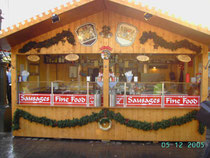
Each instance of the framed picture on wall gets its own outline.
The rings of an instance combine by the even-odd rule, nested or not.
[[[96,30],[94,24],[90,23],[89,23],[82,25],[77,28],[75,32],[76,32],[78,38],[80,43],[85,46],[92,46],[97,40],[97,35]]]
[[[76,66],[69,66],[69,77],[72,78],[77,78],[78,71],[78,67]]]
[[[135,26],[125,23],[119,23],[117,29],[116,34],[115,38],[116,36],[116,40],[120,45],[121,46],[128,46],[132,45],[135,40],[136,36],[138,32],[138,30]]]

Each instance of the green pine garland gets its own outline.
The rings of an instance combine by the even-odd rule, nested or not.
[[[143,44],[149,39],[153,39],[155,46],[154,44],[154,48],[157,49],[159,46],[165,48],[165,49],[169,49],[173,51],[174,51],[180,48],[184,48],[188,49],[197,53],[200,53],[202,49],[201,46],[197,46],[187,40],[176,41],[173,43],[174,42],[169,42],[164,39],[163,38],[159,36],[154,32],[149,31],[149,32],[144,31],[142,35],[139,40],[140,40],[140,43]]]
[[[57,33],[56,36],[53,37],[44,41],[38,42],[38,43],[34,41],[31,41],[26,44],[20,49],[19,48],[19,53],[25,53],[31,50],[32,49],[37,49],[38,52],[40,52],[40,49],[43,48],[48,48],[53,45],[58,44],[59,40],[60,41],[64,44],[65,42],[65,38],[67,39],[68,43],[73,44],[71,45],[75,45],[75,41],[74,36],[70,30],[64,30],[60,33]]]
[[[144,121],[145,122],[134,120],[130,120],[123,117],[120,113],[116,113],[107,109],[102,109],[100,112],[96,113],[93,112],[91,115],[87,115],[80,118],[81,119],[75,118],[71,120],[68,119],[59,121],[46,118],[47,117],[38,117],[31,114],[25,111],[20,109],[16,109],[13,119],[13,130],[17,130],[21,128],[20,127],[19,121],[21,117],[31,122],[35,122],[47,126],[62,128],[69,127],[81,126],[86,125],[93,122],[98,122],[101,118],[106,117],[109,119],[113,120],[128,127],[132,127],[138,129],[144,130],[145,131],[163,129],[169,128],[169,127],[177,125],[182,125],[192,121],[196,119],[196,116],[197,110],[188,113],[183,116],[179,117],[174,117],[167,120],[158,121],[153,123]],[[205,126],[199,122],[199,127],[198,131],[201,135],[203,134],[205,130]]]
[[[110,119],[108,118],[104,118],[99,121],[100,124],[109,123]]]

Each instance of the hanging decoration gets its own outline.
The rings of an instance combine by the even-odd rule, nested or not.
[[[138,57],[137,55],[137,60],[142,61],[142,62],[149,61],[149,57],[145,55],[139,55]]]
[[[129,46],[133,44],[135,40],[136,36],[138,32],[137,28],[134,26],[129,24],[123,23],[119,23],[121,24],[118,24],[116,35],[116,41],[122,46]]]
[[[102,118],[106,117],[110,120],[114,120],[119,123],[128,127],[130,127],[141,130],[147,131],[154,130],[165,129],[170,127],[179,125],[180,126],[197,119],[196,118],[197,110],[194,110],[180,117],[175,117],[165,120],[155,122],[151,122],[132,120],[125,118],[119,113],[116,113],[107,109],[102,109],[100,112],[96,113],[93,112],[91,115],[87,115],[80,118],[73,118],[72,120],[68,119],[64,120],[59,120],[59,121],[51,119],[45,117],[41,117],[35,116],[31,114],[30,113],[20,109],[16,109],[13,119],[12,124],[13,122],[13,130],[19,130],[20,128],[20,119],[21,117],[31,122],[33,122],[41,124],[47,126],[62,128],[69,127],[69,128],[79,126],[83,126],[88,124],[89,123],[96,122],[100,121],[102,123],[99,124],[109,121],[107,120],[102,119]],[[205,126],[201,123],[199,122],[198,132],[199,132],[202,136],[205,130]]]
[[[149,39],[153,39],[154,43],[154,49],[158,49],[159,46],[165,48],[165,49],[169,49],[173,51],[178,50],[176,49],[183,48],[188,49],[197,53],[200,53],[202,49],[201,46],[197,46],[185,39],[185,40],[178,41],[174,42],[169,42],[164,39],[163,38],[159,36],[154,32],[149,31],[149,32],[144,31],[142,34],[142,35],[139,40],[140,40],[140,43],[143,44]]]
[[[70,55],[66,55],[65,58],[67,61],[75,61],[79,59],[79,55],[75,54],[68,54]]]
[[[29,61],[36,62],[40,60],[40,57],[37,55],[29,55],[27,58]]]
[[[67,40],[69,44],[75,45],[75,41],[74,36],[70,30],[64,30],[60,33],[57,33],[56,36],[53,37],[44,41],[38,42],[35,41],[31,41],[26,44],[20,49],[19,48],[19,53],[25,53],[31,50],[32,49],[36,49],[38,53],[39,51],[40,53],[41,48],[48,48],[52,46],[53,45],[57,44],[61,41],[64,44],[66,40]]]
[[[94,24],[88,23],[83,25],[82,25],[77,28],[75,32],[76,32],[78,38],[80,43],[85,46],[92,46],[97,40],[97,35],[96,30]]]
[[[101,119],[98,121],[99,128],[103,130],[105,130],[105,131],[110,129],[112,125],[112,122],[109,118],[105,117]]]
[[[102,59],[106,59],[106,60],[110,58],[111,54],[112,48],[108,46],[102,46],[100,49],[101,53],[101,57]]]
[[[99,34],[104,38],[108,38],[112,37],[112,32],[111,34],[110,29],[111,31],[110,26],[108,26],[104,25],[102,28],[102,30]]]
[[[190,56],[186,55],[178,55],[177,58],[179,61],[188,63],[188,62],[192,61],[191,60]]]

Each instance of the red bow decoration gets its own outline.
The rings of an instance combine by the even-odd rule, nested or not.
[[[103,46],[99,49],[102,50],[107,50],[112,51],[112,48],[108,46]]]
[[[125,122],[126,125],[129,121],[129,119],[126,119]]]

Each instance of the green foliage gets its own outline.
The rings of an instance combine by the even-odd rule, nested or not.
[[[40,49],[43,48],[47,48],[51,47],[51,46],[59,43],[60,40],[64,45],[65,41],[65,37],[68,42],[69,43],[73,45],[75,45],[75,41],[74,36],[70,30],[64,30],[60,33],[57,33],[56,36],[53,37],[44,41],[39,42],[33,41],[31,41],[26,44],[20,49],[19,48],[19,53],[25,53],[31,50],[32,49],[37,49],[38,52],[40,52]]]
[[[155,32],[150,32],[152,31],[146,32],[144,31],[142,35],[139,40],[140,40],[140,43],[143,44],[149,39],[153,39],[155,46],[154,44],[154,48],[157,49],[159,46],[165,48],[165,49],[169,49],[173,51],[178,50],[176,49],[183,48],[188,49],[197,53],[200,53],[202,49],[201,46],[197,46],[187,40],[176,41],[173,43],[174,42],[169,42],[164,39],[156,34]]]
[[[100,124],[109,123],[109,120],[111,119],[107,118],[102,118],[99,122]]]
[[[13,130],[17,130],[20,129],[19,121],[21,117],[31,122],[42,124],[46,126],[56,127],[60,128],[80,126],[87,125],[88,123],[97,122],[101,119],[102,119],[100,123],[103,124],[101,123],[109,122],[109,118],[111,120],[115,120],[115,121],[128,127],[130,127],[146,131],[153,130],[164,129],[169,128],[169,127],[178,125],[180,126],[189,122],[196,119],[196,115],[197,111],[195,110],[188,113],[183,116],[179,117],[174,117],[167,120],[158,121],[153,123],[144,121],[144,122],[136,120],[130,120],[126,118],[125,118],[119,113],[114,113],[114,112],[107,109],[102,109],[100,112],[96,113],[93,112],[91,115],[87,115],[80,118],[81,119],[75,118],[71,120],[68,119],[59,121],[46,118],[47,117],[37,117],[23,110],[17,109],[14,114],[13,121]],[[201,135],[203,134],[205,130],[205,126],[201,123],[199,121],[199,126],[198,131]]]

